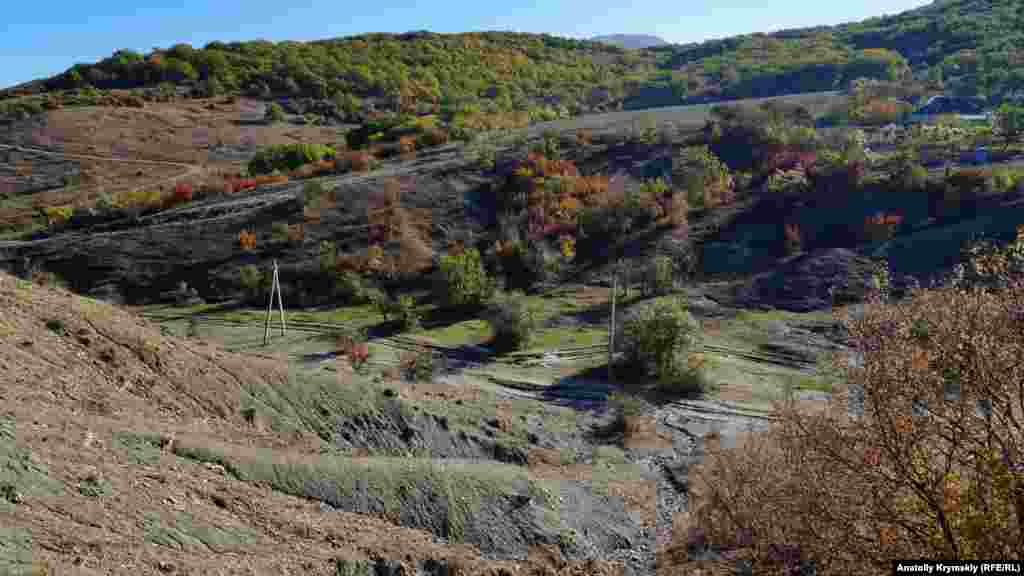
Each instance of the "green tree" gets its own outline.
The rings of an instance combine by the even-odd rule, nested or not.
[[[696,367],[692,365],[690,355],[700,343],[701,337],[700,325],[688,311],[682,298],[659,300],[639,305],[630,310],[625,316],[618,339],[626,361],[631,367],[646,377],[654,379],[662,388],[684,393],[701,392],[689,388],[693,383],[701,381],[694,378]]]
[[[674,284],[674,277],[673,262],[668,256],[662,255],[657,255],[648,262],[644,271],[642,291],[645,296],[653,296],[666,294],[672,291]]]
[[[1002,140],[1006,149],[1011,144],[1020,142],[1024,136],[1024,106],[1013,105],[1005,102],[993,115],[992,120],[992,131],[994,135]]]
[[[284,109],[276,102],[271,102],[266,106],[264,120],[271,124],[283,121],[285,117]]]
[[[492,330],[495,346],[503,351],[523,349],[529,347],[538,325],[538,310],[530,304],[523,293],[519,292],[497,295],[487,311],[486,318]]]
[[[469,248],[454,254],[449,254],[441,257],[437,289],[438,295],[445,306],[453,308],[472,307],[480,306],[490,297],[492,290],[492,284],[486,273],[479,251],[474,248]]]

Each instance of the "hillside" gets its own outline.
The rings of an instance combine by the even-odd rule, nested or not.
[[[399,35],[373,34],[313,42],[214,42],[198,49],[183,43],[145,55],[122,49],[103,61],[75,66],[60,75],[7,90],[3,95],[48,93],[84,88],[138,90],[149,88],[167,96],[174,93],[174,86],[203,97],[237,93],[264,99],[272,97],[311,98],[322,102],[319,114],[333,122],[363,123],[378,111],[414,113],[441,113],[451,124],[473,126],[482,117],[521,112],[528,120],[550,119],[614,103],[637,64],[636,56],[627,58],[619,48],[593,42],[540,35],[495,32],[460,34],[438,34],[420,32]]]
[[[290,100],[307,122],[334,124],[365,124],[381,113],[432,114],[461,139],[487,127],[520,127],[529,123],[621,108],[665,106],[682,103],[834,90],[860,77],[901,83],[909,95],[945,90],[966,96],[981,95],[995,101],[1024,90],[1024,77],[1017,47],[1024,38],[1019,0],[949,0],[892,16],[848,24],[748,35],[685,45],[649,45],[626,53],[616,43],[641,36],[616,35],[608,42],[509,32],[373,34],[310,42],[213,42],[199,49],[183,43],[144,54],[122,50],[97,63],[76,65],[61,74],[0,92],[0,118],[36,113],[48,107],[83,105],[100,97],[84,88],[131,90],[132,97],[153,101],[184,95],[205,97],[229,94]],[[23,98],[48,93],[54,98]],[[657,40],[643,37],[643,45]]]
[[[597,36],[590,39],[591,41],[603,43],[629,49],[641,49],[666,45],[669,43],[657,36],[640,34],[613,34],[611,35]]]
[[[794,573],[809,561],[822,576],[889,571],[892,557],[1018,557],[1024,537],[1024,450],[1020,321],[1024,291],[1024,109],[1005,106],[984,122],[952,117],[905,125],[912,96],[939,91],[938,82],[911,79],[967,44],[1015,37],[1005,3],[954,0],[869,23],[634,50],[549,36],[507,33],[369,35],[316,42],[248,42],[126,53],[9,91],[0,102],[0,502],[0,574],[278,574],[465,576],[638,576],[733,573],[742,559],[758,574]],[[910,31],[924,21],[923,35],[939,40],[937,61],[913,52]],[[717,97],[778,95],[719,104]],[[969,81],[958,63],[950,87]]]
[[[530,516],[551,504],[514,504],[518,495],[558,486],[557,469],[444,459],[446,445],[461,445],[444,430],[422,428],[438,410],[427,400],[393,398],[353,373],[346,382],[337,375],[290,365],[287,356],[232,353],[209,341],[170,335],[166,329],[116,307],[0,273],[0,374],[4,374],[0,426],[0,569],[5,574],[77,573],[279,574],[300,572],[329,575],[355,573],[496,575],[512,573],[533,574],[612,575],[612,563],[563,561],[548,527]],[[420,428],[428,436],[417,437],[419,459],[385,444],[390,425]],[[624,522],[615,504],[593,500],[582,503],[611,516],[582,527],[596,537],[610,528],[601,522]],[[523,533],[505,523],[502,537],[480,537],[482,525],[519,516]],[[468,453],[487,445],[487,438],[474,433],[460,446]],[[345,450],[339,431],[374,439]],[[468,391],[453,389],[484,416],[488,406],[475,404]],[[493,559],[520,550],[518,562]],[[364,491],[362,504],[351,501],[355,489]],[[448,411],[453,427],[462,425],[458,416]],[[463,506],[476,506],[474,516],[465,516]],[[624,526],[615,535],[630,537]],[[576,498],[590,498],[585,488]]]
[[[1024,89],[1024,76],[1018,48],[1024,39],[1022,11],[1024,4],[1016,0],[940,0],[923,7],[894,15],[831,27],[825,26],[735,37],[689,45],[658,48],[660,65],[687,79],[691,93],[707,93],[730,98],[769,95],[779,91],[800,92],[822,90],[840,86],[859,76],[905,81],[910,78],[963,95],[982,95],[996,100]]]

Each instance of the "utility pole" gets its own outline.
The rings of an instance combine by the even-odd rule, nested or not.
[[[614,359],[615,323],[615,316],[616,302],[618,287],[618,271],[614,270],[612,275],[611,290],[611,312],[609,322],[609,337],[608,360],[608,379],[610,383],[614,381],[613,367]]]
[[[271,319],[273,306],[274,294],[277,293],[280,313],[281,329],[281,335],[285,336],[286,332],[285,317],[283,307],[283,303],[279,281],[279,277],[277,261],[273,260],[273,273],[271,285],[271,289],[268,302],[268,309],[265,324],[264,347],[268,344],[269,340]]]

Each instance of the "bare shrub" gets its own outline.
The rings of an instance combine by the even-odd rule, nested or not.
[[[414,351],[405,351],[399,354],[399,366],[402,374],[405,379],[411,382],[428,382],[433,379],[439,366],[439,359],[436,353],[426,348],[422,348]]]
[[[753,573],[776,574],[813,563],[817,575],[889,572],[891,559],[918,557],[955,559],[1020,558],[1024,545],[1024,374],[1024,329],[1024,282],[1018,277],[1006,277],[999,290],[953,286],[914,293],[912,297],[895,303],[873,300],[860,315],[843,318],[857,354],[835,358],[836,394],[822,410],[803,410],[791,401],[777,407],[781,421],[766,432],[748,436],[738,448],[712,448],[704,462],[691,471],[690,538],[677,534],[677,552],[702,541],[711,546],[732,550],[730,563],[740,559],[751,562]]]

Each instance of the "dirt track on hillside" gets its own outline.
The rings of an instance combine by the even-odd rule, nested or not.
[[[202,166],[191,164],[153,160],[136,159],[117,157],[74,154],[69,154],[41,149],[7,145],[0,144],[0,148],[10,149],[62,158],[94,160],[130,164],[158,165],[181,168],[185,171],[168,178],[145,183],[129,190],[134,191],[173,183],[183,178],[201,175],[205,171]]]

